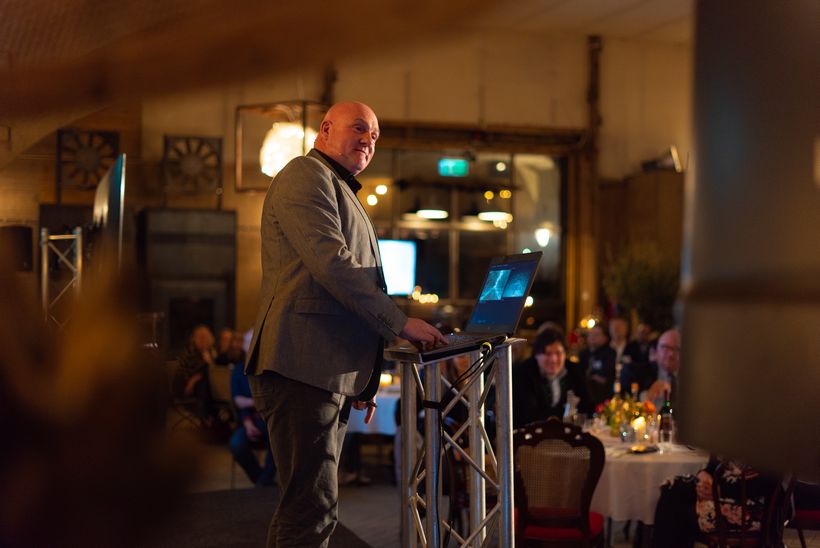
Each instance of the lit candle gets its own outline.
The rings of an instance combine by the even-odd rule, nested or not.
[[[644,440],[646,431],[646,420],[642,415],[632,420],[631,425],[636,435],[636,441],[640,442]]]

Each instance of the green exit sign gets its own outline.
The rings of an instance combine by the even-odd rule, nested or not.
[[[441,158],[438,162],[438,173],[440,176],[451,177],[462,177],[467,176],[469,169],[469,164],[467,160],[462,158]]]

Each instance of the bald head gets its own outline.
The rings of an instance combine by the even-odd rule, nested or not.
[[[659,337],[658,342],[656,356],[658,365],[662,367],[670,374],[677,374],[680,364],[681,339],[678,329],[671,329],[666,331]]]
[[[321,124],[319,134],[316,139],[315,148],[331,157],[354,175],[358,174],[365,169],[372,159],[375,152],[375,143],[379,135],[378,119],[372,109],[363,103],[353,102],[344,102],[333,105],[327,112]]]

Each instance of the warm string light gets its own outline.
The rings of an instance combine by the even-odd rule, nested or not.
[[[435,304],[439,302],[439,298],[437,294],[423,294],[421,286],[415,286],[414,290],[410,296],[412,300],[420,303],[421,304]]]
[[[590,329],[594,327],[598,323],[596,318],[590,315],[591,316],[586,316],[580,320],[579,324],[581,328],[586,329]]]

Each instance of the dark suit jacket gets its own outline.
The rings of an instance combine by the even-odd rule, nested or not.
[[[533,357],[513,367],[512,376],[512,397],[513,427],[518,428],[531,422],[545,420],[552,416],[563,418],[568,390],[572,390],[581,400],[578,407],[579,412],[592,412],[588,404],[585,383],[577,365],[569,361],[565,362],[566,375],[560,381],[561,391],[560,398],[556,405],[552,405],[552,393],[549,381],[540,375],[536,361]]]
[[[263,205],[261,233],[262,259],[262,284],[253,337],[248,354],[247,373],[256,374],[269,370],[309,385],[349,396],[360,395],[374,371],[384,339],[392,340],[404,327],[407,318],[386,294],[375,232],[367,214],[348,184],[341,179],[318,152],[313,150],[307,156],[294,159],[275,177],[269,188]]]
[[[579,365],[587,380],[587,387],[590,403],[593,408],[607,399],[612,397],[615,379],[616,361],[616,352],[607,344],[592,351],[587,347],[579,354]],[[591,378],[593,375],[603,377],[602,381]]]
[[[629,391],[632,383],[638,382],[639,392],[647,390],[658,378],[658,365],[654,362],[631,362],[633,363],[624,364],[621,370],[620,382],[623,394]]]

